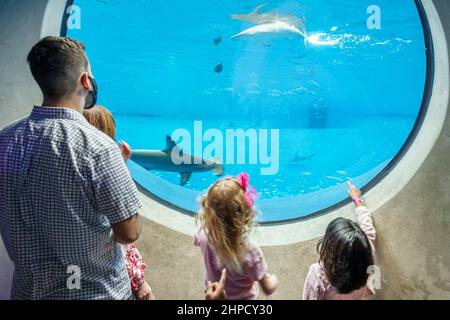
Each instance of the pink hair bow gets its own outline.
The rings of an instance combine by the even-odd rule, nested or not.
[[[257,192],[249,183],[250,178],[248,174],[246,173],[242,173],[237,176],[237,177],[240,182],[239,183],[241,186],[244,192],[245,198],[248,204],[252,207],[254,203],[253,197],[258,198],[259,196]]]

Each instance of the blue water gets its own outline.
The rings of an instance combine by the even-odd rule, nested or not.
[[[258,205],[263,211],[263,221],[281,220],[303,216],[327,207],[346,197],[345,180],[353,180],[360,188],[372,180],[399,151],[412,129],[420,108],[426,78],[426,58],[422,27],[414,0],[341,0],[269,1],[263,12],[274,10],[306,19],[306,28],[311,38],[307,45],[301,36],[290,34],[268,34],[243,37],[233,40],[232,36],[254,25],[230,19],[230,14],[250,12],[263,1],[197,0],[190,1],[160,0],[106,0],[100,1],[76,0],[75,4],[81,8],[81,30],[68,30],[69,35],[85,42],[92,67],[100,88],[99,102],[113,111],[117,121],[119,138],[128,141],[134,149],[164,149],[165,136],[180,128],[193,132],[194,121],[202,120],[204,129],[215,128],[224,133],[226,129],[280,129],[280,166],[277,175],[265,176],[260,174],[260,165],[226,165],[226,175],[245,171],[250,173],[252,182],[262,196]],[[200,194],[216,179],[210,172],[194,174],[187,186],[179,188],[179,174],[140,170],[130,166],[135,179],[156,194],[189,210],[195,210],[195,198],[189,204],[178,199]],[[366,25],[368,6],[376,3],[381,9],[381,30],[369,30]],[[291,163],[296,156],[310,159]],[[223,72],[215,72],[215,66],[223,64]],[[176,190],[176,194],[161,189],[165,187]]]

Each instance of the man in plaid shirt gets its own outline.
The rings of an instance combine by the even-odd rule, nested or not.
[[[96,101],[97,88],[83,45],[78,41],[64,37],[46,37],[34,46],[28,56],[31,71],[44,95],[43,106],[36,106],[29,116],[0,131],[0,232],[7,251],[15,266],[11,299],[128,299],[132,296],[129,277],[125,268],[120,245],[136,242],[141,232],[137,213],[141,206],[137,190],[125,165],[119,148],[113,140],[90,125],[82,115],[83,109],[92,107]]]

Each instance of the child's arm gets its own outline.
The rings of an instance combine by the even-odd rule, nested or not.
[[[123,157],[125,161],[128,161],[131,157],[131,148],[128,143],[124,142],[125,141],[120,141],[119,144],[120,149]]]
[[[372,254],[375,255],[376,250],[375,246],[376,238],[376,231],[373,222],[372,215],[368,208],[363,205],[361,198],[362,192],[349,182],[349,194],[354,201],[356,207],[355,211],[357,218],[358,223],[361,228],[366,235],[369,241],[371,249]],[[375,289],[371,287],[368,282],[364,295],[364,298],[367,298],[375,294]]]
[[[256,245],[251,245],[250,249],[252,253],[251,266],[250,270],[250,274],[253,280],[258,282],[263,292],[268,296],[273,294],[277,288],[279,282],[277,276],[267,273],[267,265],[265,261],[263,253],[260,247]]]
[[[366,235],[369,241],[372,250],[372,254],[375,254],[376,231],[374,226],[371,212],[364,205],[361,199],[362,192],[355,187],[355,186],[348,182],[349,186],[349,193],[350,197],[354,200],[356,208],[355,211],[357,216],[357,220],[359,225]]]
[[[147,267],[142,257],[135,244],[125,245],[125,250],[124,255],[125,263],[131,282],[132,290],[134,294],[137,294],[141,288],[145,291],[144,288],[149,289],[150,293],[152,289],[147,288],[147,286],[144,287],[145,283],[145,278],[144,269]]]
[[[279,281],[276,275],[265,273],[263,277],[259,282],[260,285],[263,291],[266,295],[272,295],[278,287]]]
[[[373,224],[373,221],[371,213],[365,206],[360,206],[355,209],[355,211],[357,216],[357,220],[359,225],[366,235],[369,241],[372,251],[373,256],[375,253],[376,232],[375,228]]]
[[[357,220],[359,225],[366,235],[369,241],[371,249],[373,255],[375,255],[375,251],[376,231],[373,222],[371,213],[366,207],[361,205],[356,207],[355,211],[357,216]],[[370,284],[371,282],[369,277],[369,279],[364,296],[364,299],[376,294],[375,289]]]

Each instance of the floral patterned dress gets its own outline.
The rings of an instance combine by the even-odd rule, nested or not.
[[[124,257],[125,263],[131,282],[132,291],[135,295],[145,283],[145,277],[144,270],[147,266],[145,262],[137,248],[135,244],[130,244],[128,245],[124,245],[123,255]]]

